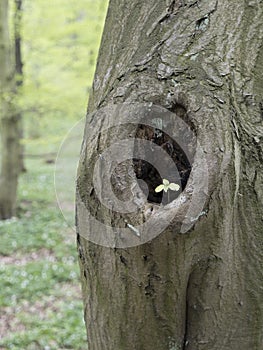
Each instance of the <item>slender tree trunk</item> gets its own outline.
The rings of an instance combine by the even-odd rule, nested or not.
[[[263,348],[263,232],[262,228],[263,180],[262,164],[263,106],[263,52],[262,48],[263,30],[263,2],[255,0],[167,1],[111,0],[106,21],[89,108],[77,181],[77,225],[81,275],[89,350],[180,350],[259,350]],[[103,151],[119,139],[128,139],[139,134],[138,127],[134,133],[130,125],[107,128],[109,117],[119,118],[139,103],[153,112],[156,105],[165,120],[164,108],[178,116],[190,127],[203,151],[203,157],[196,151],[187,184],[180,196],[168,205],[146,204],[139,208],[136,217],[111,210],[101,203],[94,181],[103,171],[103,167],[93,176],[97,160],[104,157]],[[126,248],[118,243],[108,248],[95,243],[101,232],[92,217],[112,227],[126,227],[135,228],[151,217],[153,230],[171,213],[173,220],[159,236],[145,243]],[[123,199],[132,197],[127,177],[135,177],[137,163],[129,161],[121,171],[112,172],[112,187],[117,191],[121,187]],[[204,204],[198,217],[187,217],[196,196]],[[105,178],[101,178],[101,192],[103,194]],[[149,138],[150,129],[145,131],[142,137]],[[181,227],[186,221],[189,225],[182,231]],[[206,164],[208,172],[207,177],[203,176]]]
[[[15,79],[14,60],[12,60],[12,50],[10,42],[9,33],[8,0],[2,0],[0,6],[0,76],[1,90],[0,94],[1,98],[1,117],[0,121],[1,125],[1,163],[0,186],[0,219],[6,219],[12,217],[15,213],[15,207],[17,187],[19,168],[19,157],[20,149],[19,140],[20,134],[19,119],[13,102],[15,94]]]
[[[22,39],[21,35],[22,15],[22,10],[23,0],[15,0],[14,24],[15,51],[15,61],[16,81],[17,93],[20,94],[21,92],[20,90],[23,85],[23,71],[22,48]],[[26,170],[24,162],[24,148],[22,144],[20,144],[20,151],[19,160],[21,172],[25,172]],[[23,122],[21,110],[17,110],[17,116],[19,121],[20,135],[20,139],[24,138],[23,137]]]
[[[16,61],[15,59],[16,64],[17,84],[20,87],[23,83],[23,64],[22,60],[21,43],[21,29],[22,9],[22,0],[15,0],[15,10],[14,17],[15,31],[14,29],[15,35],[15,53]]]

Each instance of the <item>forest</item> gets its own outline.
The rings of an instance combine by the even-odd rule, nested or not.
[[[19,82],[13,104],[21,116],[23,133],[20,141],[23,148],[23,170],[19,177],[17,192],[16,215],[9,219],[0,222],[0,269],[1,281],[0,304],[0,349],[87,349],[82,307],[74,229],[66,221],[57,202],[54,183],[55,162],[60,145],[70,129],[85,116],[89,92],[91,88],[97,55],[108,2],[104,0],[23,0],[19,1],[9,0],[8,18],[12,65],[15,66],[15,38],[19,35],[21,43],[22,74],[16,73]],[[74,211],[74,181],[70,188],[64,183],[67,193],[70,192],[68,207]],[[78,153],[81,145],[81,135],[76,147]],[[19,2],[21,6],[17,14]]]
[[[108,0],[58,0],[52,1],[0,0],[0,130],[1,152],[0,185],[1,289],[0,304],[1,310],[0,349],[9,349],[170,350],[262,350],[263,344],[263,142],[263,0],[165,0]]]

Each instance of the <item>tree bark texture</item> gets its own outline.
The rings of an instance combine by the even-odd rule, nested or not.
[[[0,190],[0,219],[7,219],[11,217],[15,214],[15,208],[17,187],[19,168],[20,144],[19,145],[20,133],[20,122],[14,105],[15,87],[15,76],[14,61],[12,58],[12,48],[9,35],[9,28],[8,1],[6,0],[2,0],[0,6],[0,80],[1,114],[0,118],[1,128],[1,157]]]
[[[263,121],[263,78],[262,74],[263,58],[262,42],[263,34],[263,2],[259,0],[202,0],[146,1],[111,0],[109,6],[88,112],[92,113],[106,106],[127,103],[151,103],[165,108],[180,116],[194,131],[198,141],[204,150],[208,167],[208,180],[204,212],[192,229],[181,235],[177,229],[184,213],[184,207],[167,229],[150,242],[131,248],[109,248],[94,244],[85,238],[80,225],[80,205],[77,200],[78,245],[89,350],[182,350],[259,350],[263,348],[263,254],[262,205],[263,200],[262,149]],[[106,220],[110,215],[95,197],[92,187],[92,167],[101,150],[119,137],[125,137],[130,131],[128,127],[109,132],[100,139],[96,139],[106,119],[100,118],[98,128],[94,128],[94,140],[84,140],[84,161],[79,164],[77,190],[86,206]],[[203,164],[196,154],[188,183],[182,194],[191,192],[191,187],[198,188]],[[111,218],[113,224],[124,222],[122,215],[115,214]],[[146,206],[136,218],[137,222],[144,221]],[[164,206],[162,215],[174,209],[175,201],[169,206]],[[92,119],[87,117],[86,130],[91,125]],[[186,205],[191,202],[191,194],[187,199]]]

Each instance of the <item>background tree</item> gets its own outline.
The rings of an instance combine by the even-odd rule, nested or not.
[[[17,81],[17,86],[21,86],[23,82],[22,78],[23,74],[22,50],[21,40],[21,30],[22,10],[22,0],[15,0],[15,4],[14,23],[14,27],[15,47],[15,55],[16,59],[15,61],[16,65]]]
[[[23,84],[23,72],[22,49],[22,32],[21,28],[22,24],[22,7],[23,3],[22,0],[15,0],[14,19],[14,39],[15,61],[16,84],[17,91],[18,95],[22,93],[21,88]],[[21,171],[25,171],[24,156],[24,148],[21,142],[20,147],[20,159],[19,157],[20,167]],[[20,127],[20,139],[24,138],[23,137],[23,126],[22,113],[21,109],[17,108],[17,116],[19,121]]]
[[[14,62],[12,53],[14,52],[12,48],[9,32],[9,4],[7,0],[1,1],[0,14],[1,18],[0,29],[0,75],[1,89],[0,93],[1,97],[1,154],[0,196],[0,219],[7,219],[11,217],[15,214],[15,208],[18,178],[20,170],[19,162],[20,154],[20,122],[14,105],[15,89],[15,75]]]
[[[193,199],[193,189],[203,193],[202,172],[204,160],[196,153],[188,182],[180,198],[186,199],[180,204],[177,200],[159,210],[158,217],[153,209],[151,216],[156,225],[169,213],[174,214],[174,221],[161,235],[146,244],[126,249],[101,247],[85,239],[87,223],[81,212],[82,204],[100,220],[124,228],[127,216],[111,212],[99,202],[93,189],[93,166],[100,153],[117,139],[130,137],[131,127],[117,128],[101,133],[108,120],[103,113],[94,128],[94,118],[87,118],[86,131],[92,125],[94,138],[87,140],[85,132],[83,155],[79,168],[77,187],[78,198],[77,207],[78,243],[89,348],[93,350],[134,349],[244,350],[251,349],[259,350],[262,346],[263,308],[262,264],[263,260],[262,209],[262,117],[263,85],[262,68],[263,6],[261,1],[229,1],[225,0],[205,1],[143,1],[111,0],[106,21],[89,108],[90,113],[112,104],[150,102],[166,108],[180,116],[192,129],[205,153],[205,161],[208,166],[208,188],[205,194],[204,215],[196,221],[194,227],[183,235],[178,231]],[[112,174],[113,187],[121,187],[123,197],[131,195],[125,175],[121,178]],[[148,215],[144,206],[134,220],[136,224],[142,223]],[[136,163],[126,165],[127,173],[136,175]]]

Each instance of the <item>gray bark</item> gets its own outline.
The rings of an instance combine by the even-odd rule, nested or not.
[[[88,112],[93,112],[112,104],[150,102],[168,109],[183,118],[195,132],[199,143],[205,151],[209,172],[204,215],[196,222],[193,228],[184,234],[177,232],[192,199],[189,188],[199,186],[203,164],[197,155],[185,191],[187,200],[176,212],[172,225],[152,241],[132,248],[108,248],[97,245],[86,239],[81,224],[80,201],[77,202],[78,245],[89,350],[153,350],[179,349],[196,350],[261,350],[263,345],[263,273],[262,190],[263,80],[262,71],[263,1],[232,0],[198,1],[111,0],[107,17]],[[94,195],[92,179],[95,160],[104,148],[119,138],[129,137],[130,127],[110,131],[97,139],[106,120],[101,117],[93,131],[94,139],[86,140],[86,132],[83,145],[84,161],[79,163],[77,191],[88,209],[109,224],[125,224],[125,216],[105,209]],[[137,224],[142,223],[146,215],[146,205],[135,218]],[[163,215],[174,210],[174,203],[161,209]],[[86,130],[94,121],[87,117]],[[123,194],[129,196],[129,185]],[[132,164],[128,164],[126,170],[132,168]],[[118,177],[112,179],[118,184]]]
[[[1,146],[0,191],[0,219],[7,219],[11,217],[15,214],[15,209],[17,186],[19,170],[19,165],[20,147],[19,143],[20,133],[20,127],[19,118],[14,104],[15,88],[15,78],[14,61],[12,58],[12,47],[10,42],[9,31],[8,0],[3,0],[0,4],[0,86],[1,110],[0,121],[1,127],[0,131],[1,135]]]

